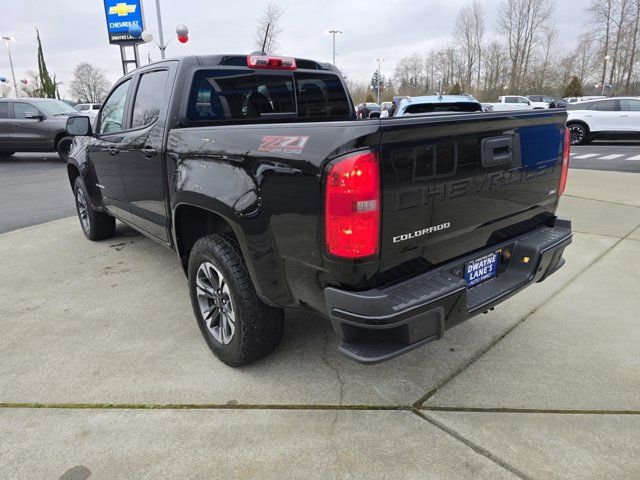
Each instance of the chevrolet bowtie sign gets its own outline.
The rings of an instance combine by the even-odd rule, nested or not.
[[[104,4],[107,23],[107,29],[110,43],[120,44],[125,43],[138,43],[142,40],[132,37],[129,33],[130,26],[138,26],[144,30],[141,0],[104,0]]]

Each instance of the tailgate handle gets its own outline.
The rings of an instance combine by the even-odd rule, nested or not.
[[[483,167],[491,167],[511,163],[513,159],[513,137],[509,135],[507,136],[495,137],[482,140],[481,144],[482,150],[482,163]]]

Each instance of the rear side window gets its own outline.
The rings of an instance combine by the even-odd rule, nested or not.
[[[262,119],[295,118],[350,118],[350,109],[346,93],[338,77],[331,75],[297,73],[276,74],[260,73],[244,70],[203,70],[195,74],[191,90],[187,113],[187,119],[198,121],[248,121]]]
[[[594,102],[589,109],[590,110],[601,111],[615,111],[615,105],[616,101],[614,100],[604,100],[606,101],[602,101]]]
[[[0,102],[0,119],[8,119],[9,117],[9,103],[7,102]]]
[[[85,111],[89,110],[89,105],[79,105],[75,107],[78,111]]]
[[[166,91],[165,86],[168,74],[167,70],[162,70],[143,74],[140,80],[136,95],[133,111],[132,123],[131,128],[137,128],[152,124],[157,120],[160,112],[160,107],[163,103],[162,97]]]

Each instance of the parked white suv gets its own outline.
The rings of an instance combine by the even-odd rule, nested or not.
[[[74,107],[75,109],[89,117],[93,121],[97,116],[102,106],[101,104],[93,103],[86,103],[82,104],[79,104]]]
[[[567,107],[568,114],[567,125],[571,132],[571,145],[583,144],[597,138],[608,137],[636,137],[640,135],[640,98],[632,97],[618,97],[606,99],[582,102],[571,104]]]

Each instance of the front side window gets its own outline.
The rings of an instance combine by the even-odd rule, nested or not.
[[[522,104],[529,104],[529,100],[528,100],[525,98],[521,97],[517,97],[517,103]]]
[[[518,99],[515,97],[505,97],[504,102],[505,103],[518,103]]]
[[[77,105],[75,108],[79,111],[85,111],[89,110],[89,105]]]
[[[127,80],[115,89],[105,103],[102,111],[99,129],[99,133],[103,134],[122,131],[124,124],[124,112],[128,89],[130,84],[130,80]]]
[[[160,112],[160,107],[163,103],[163,97],[166,90],[166,82],[169,71],[163,70],[143,74],[140,80],[133,109],[132,128],[136,128],[152,124],[157,120]]]
[[[30,104],[19,102],[14,102],[14,118],[19,119],[26,119],[28,114],[33,115],[37,115],[39,112],[35,107]]]
[[[640,112],[640,100],[626,99],[622,99],[624,100],[620,100],[620,109],[623,111]]]

